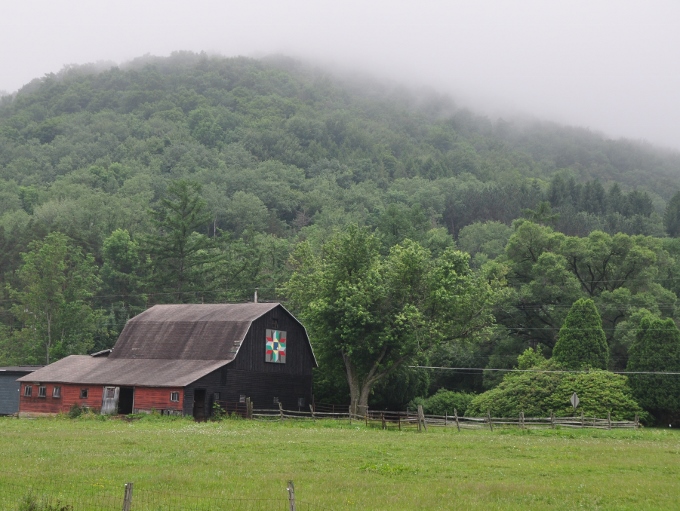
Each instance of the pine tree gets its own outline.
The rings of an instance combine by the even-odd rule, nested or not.
[[[680,192],[677,192],[669,201],[665,210],[663,220],[665,229],[670,237],[676,237],[680,236]]]
[[[182,303],[200,301],[205,297],[205,293],[211,291],[216,286],[215,271],[215,263],[219,256],[214,249],[211,239],[196,231],[210,224],[211,218],[206,208],[206,204],[200,196],[200,184],[181,179],[169,185],[166,197],[161,201],[161,208],[152,212],[156,226],[156,233],[146,238],[146,246],[151,258],[152,270],[151,269],[149,295],[157,295],[154,301]]]
[[[572,306],[559,333],[559,338],[553,350],[553,359],[569,369],[580,369],[588,367],[603,369],[607,369],[609,358],[609,351],[600,316],[593,301],[589,299],[578,299]]]

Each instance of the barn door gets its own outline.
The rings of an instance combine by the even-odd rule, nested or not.
[[[104,387],[103,392],[103,398],[101,410],[101,414],[114,414],[118,413],[118,406],[120,387]]]
[[[202,421],[206,419],[205,401],[206,399],[206,389],[194,389],[193,417],[197,421]]]

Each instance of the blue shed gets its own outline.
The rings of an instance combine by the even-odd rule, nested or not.
[[[9,367],[0,367],[0,415],[12,415],[19,412],[19,391],[20,385],[17,379],[30,373],[43,366],[13,366]]]

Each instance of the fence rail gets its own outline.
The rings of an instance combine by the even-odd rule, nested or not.
[[[525,417],[522,412],[516,417],[493,417],[489,414],[485,417],[460,417],[455,409],[452,415],[425,415],[420,406],[418,411],[388,411],[366,410],[362,413],[352,413],[347,405],[344,411],[338,406],[334,406],[332,412],[324,411],[332,408],[328,405],[323,406],[317,405],[308,411],[277,409],[253,409],[252,418],[258,420],[314,420],[329,419],[362,422],[369,426],[381,425],[382,429],[415,427],[425,429],[429,426],[438,427],[450,427],[460,429],[492,429],[496,427],[517,427],[521,429],[575,428],[590,429],[605,429],[638,428],[640,424],[637,415],[633,421],[612,420],[610,415],[606,418],[580,416],[564,417]]]

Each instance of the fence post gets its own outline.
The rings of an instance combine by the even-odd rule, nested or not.
[[[584,412],[582,409],[581,414],[581,428],[584,428]]]
[[[639,416],[636,412],[634,422],[634,428],[637,429],[639,428]]]
[[[278,404],[279,407],[280,417],[283,422],[284,419],[284,415],[282,405],[280,401]]]
[[[133,488],[133,483],[131,482],[125,484],[124,500],[123,503],[122,511],[131,511],[132,500]]]
[[[523,411],[520,411],[520,427],[521,429],[525,429],[524,415]]]
[[[315,419],[315,414],[313,406],[310,403],[309,407],[311,412],[312,419],[316,420]]]
[[[289,510],[292,511],[296,511],[295,498],[294,488],[294,484],[292,480],[288,481],[288,488],[287,486],[289,497]]]
[[[351,427],[352,421],[352,405],[350,405],[349,410],[349,424]]]
[[[454,410],[454,418],[456,423],[457,431],[460,432],[460,427],[457,413],[457,409],[455,407]]]
[[[490,431],[493,431],[493,427],[492,420],[490,412],[490,410],[488,410],[487,414],[488,424],[489,422]]]
[[[555,419],[554,412],[551,410],[550,414],[551,428],[554,429],[555,429]]]
[[[381,413],[382,429],[385,430],[386,428],[386,424],[385,420],[384,413]]]
[[[445,410],[445,427],[447,427],[448,423],[448,414]]]
[[[418,412],[419,432],[421,429],[421,422],[422,424],[422,428],[426,431],[427,431],[427,427],[426,423],[423,409],[422,405],[418,405]]]
[[[401,430],[401,415],[399,412],[398,417],[398,426],[400,432]]]
[[[365,421],[365,425],[368,426],[368,407],[367,404],[364,410]]]
[[[611,424],[611,413],[609,410],[607,416],[608,424],[608,428],[610,431],[612,427]]]
[[[250,397],[246,397],[245,403],[246,405],[246,419],[251,419],[251,406]]]

